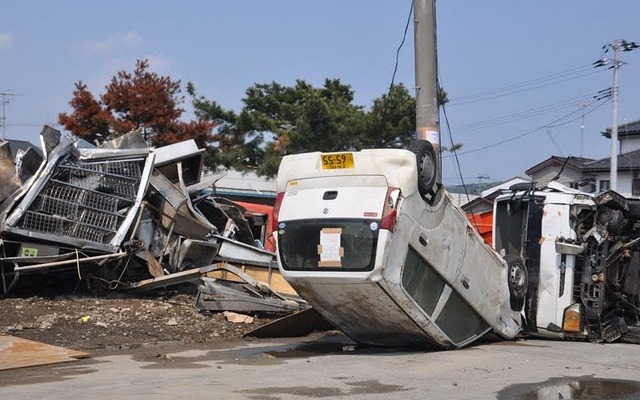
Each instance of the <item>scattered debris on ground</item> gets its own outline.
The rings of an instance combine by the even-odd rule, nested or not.
[[[9,335],[79,350],[125,350],[156,343],[175,342],[188,344],[230,341],[241,339],[245,333],[278,318],[284,314],[248,314],[236,313],[230,318],[221,313],[198,312],[194,306],[195,296],[195,286],[193,289],[162,291],[149,296],[144,296],[110,292],[102,296],[70,295],[47,297],[36,296],[6,298],[0,301],[0,334]]]

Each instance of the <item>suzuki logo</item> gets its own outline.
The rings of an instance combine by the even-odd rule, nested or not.
[[[323,208],[322,212],[324,213],[322,214],[326,214],[325,215],[329,213],[329,209],[327,208]]]

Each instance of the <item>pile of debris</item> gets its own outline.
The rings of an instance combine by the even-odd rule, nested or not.
[[[85,141],[66,138],[53,128],[45,126],[41,133],[42,154],[33,148],[12,155],[8,142],[0,143],[0,270],[3,294],[7,295],[19,284],[44,285],[54,280],[112,290],[147,290],[185,282],[200,282],[197,307],[204,310],[287,311],[305,308],[306,303],[298,299],[285,297],[245,273],[245,264],[266,269],[268,277],[277,267],[274,253],[263,249],[254,237],[248,220],[244,218],[242,207],[215,195],[214,185],[225,173],[203,175],[203,150],[190,140],[158,148],[149,148],[138,132],[133,132],[97,146]]]

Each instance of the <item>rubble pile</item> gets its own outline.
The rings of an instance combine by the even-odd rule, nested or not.
[[[92,297],[84,295],[14,297],[4,299],[0,308],[0,335],[8,335],[86,351],[120,351],[160,343],[190,344],[195,343],[214,343],[241,340],[246,333],[277,318],[273,315],[259,314],[252,323],[234,322],[240,316],[253,319],[255,315],[214,313],[202,313],[193,307],[193,293],[173,289],[156,293],[152,296],[130,296],[120,292],[109,292],[99,297]]]
[[[45,126],[41,133],[42,154],[33,148],[12,155],[7,141],[0,144],[0,266],[2,294],[6,296],[18,286],[43,287],[52,282],[110,290],[148,290],[186,282],[201,283],[200,307],[209,310],[227,309],[277,311],[297,310],[306,304],[302,301],[293,301],[274,292],[265,284],[249,278],[239,266],[248,265],[277,270],[274,253],[263,249],[254,236],[241,206],[215,196],[214,185],[225,173],[203,175],[203,150],[190,140],[158,148],[148,148],[139,132],[133,132],[97,146],[82,140],[65,139],[56,129]],[[242,302],[229,302],[238,295],[242,296]],[[222,280],[216,273],[225,273]]]

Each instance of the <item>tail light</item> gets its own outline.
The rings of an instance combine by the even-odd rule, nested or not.
[[[273,209],[272,230],[273,232],[277,232],[279,223],[278,221],[279,217],[279,213],[281,204],[284,197],[285,192],[279,192],[281,193],[277,193]]]
[[[397,209],[398,201],[400,194],[400,189],[390,187],[387,191],[385,198],[385,205],[384,203],[383,213],[380,224],[380,228],[387,230],[392,230],[396,222],[397,216]]]
[[[574,332],[576,333],[581,332],[581,308],[580,304],[576,303],[568,307],[564,310],[563,327],[563,331],[568,332]]]

